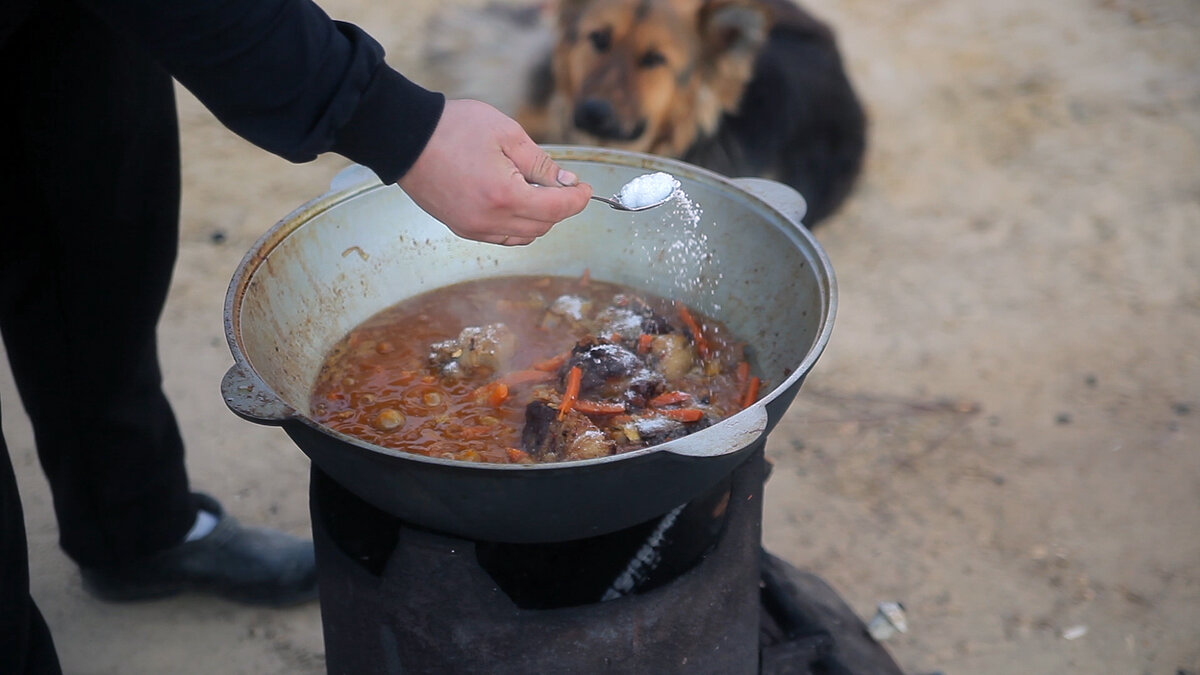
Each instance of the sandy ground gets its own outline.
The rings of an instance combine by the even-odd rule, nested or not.
[[[840,307],[832,343],[769,445],[776,467],[767,492],[765,539],[771,550],[829,580],[864,618],[880,600],[903,601],[911,629],[888,645],[909,672],[1168,674],[1200,671],[1200,147],[1200,5],[1194,0],[958,0],[811,0],[808,5],[838,27],[851,73],[873,117],[872,143],[864,180],[846,208],[817,232],[839,273]],[[193,483],[219,497],[241,520],[307,532],[307,460],[281,433],[242,422],[224,409],[217,383],[231,361],[222,334],[221,303],[233,267],[258,235],[297,205],[320,193],[342,162],[334,157],[297,167],[265,154],[223,130],[192,98],[181,93],[186,168],[182,255],[161,331],[166,382],[189,442]],[[126,607],[101,604],[82,593],[77,573],[56,547],[56,527],[26,425],[6,370],[0,377],[4,423],[26,504],[35,595],[48,617],[68,673],[321,673],[324,665],[319,615],[315,605],[275,613],[192,596]],[[393,62],[420,80],[415,64],[422,20],[435,4],[328,0],[330,13],[365,25],[387,45]]]

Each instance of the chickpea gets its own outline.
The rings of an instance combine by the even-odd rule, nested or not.
[[[406,420],[405,416],[398,411],[392,408],[384,408],[377,416],[373,426],[385,431],[394,429],[404,424]]]

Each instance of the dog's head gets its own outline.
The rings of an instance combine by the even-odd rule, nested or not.
[[[735,111],[745,86],[752,75],[756,57],[767,39],[771,22],[768,9],[754,0],[559,0],[559,37],[553,56],[554,87],[549,124],[557,126],[556,135],[568,141],[679,157],[701,137],[714,133],[722,113]]]

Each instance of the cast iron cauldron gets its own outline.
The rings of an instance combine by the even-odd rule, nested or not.
[[[674,174],[701,213],[698,219],[670,205],[642,213],[618,213],[596,202],[528,247],[507,248],[460,239],[416,206],[399,187],[382,185],[369,170],[353,166],[337,176],[326,194],[302,206],[271,228],[249,251],[233,275],[225,305],[226,336],[235,362],[222,381],[222,392],[233,413],[256,423],[281,426],[321,470],[368,502],[407,521],[468,539],[522,543],[565,541],[612,532],[654,518],[704,492],[740,464],[777,423],[828,341],[835,313],[836,288],[829,260],[802,223],[804,199],[791,188],[763,179],[730,179],[682,162],[615,150],[552,146],[546,150],[603,195],[615,193],[629,179],[652,170]],[[318,425],[308,416],[310,393],[327,350],[364,319],[405,298],[460,281],[510,274],[580,275],[586,268],[594,278],[630,285],[685,302],[700,311],[718,317],[752,346],[752,359],[766,384],[762,398],[744,411],[697,433],[645,450],[605,458],[538,465],[492,465],[425,457],[376,446]]]

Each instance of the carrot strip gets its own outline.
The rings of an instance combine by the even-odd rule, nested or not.
[[[550,372],[555,372],[565,363],[571,352],[567,351],[545,360],[535,363],[530,367],[535,370]]]
[[[526,452],[516,448],[506,448],[506,454],[510,463],[532,463],[532,457]]]
[[[760,379],[756,376],[750,378],[745,392],[741,401],[743,409],[748,407],[754,403],[757,400],[760,386]]]
[[[708,343],[701,330],[701,328],[687,307],[682,303],[677,303],[680,318],[691,333],[698,353],[702,358],[707,358],[709,352]]]
[[[582,380],[582,369],[578,366],[572,366],[567,375],[566,385],[562,401],[560,404],[557,419],[562,420],[572,407],[576,401],[580,391]]]
[[[494,407],[501,405],[507,398],[509,394],[508,387],[506,383],[499,381],[494,381],[475,389],[472,393],[472,397],[479,402],[485,402]]]
[[[545,382],[553,378],[553,373],[540,370],[521,370],[508,373],[498,380],[510,387],[524,384]]]
[[[704,417],[704,411],[694,408],[681,408],[679,409],[669,409],[657,411],[662,415],[675,420],[683,422],[694,422],[698,421]]]
[[[488,404],[494,407],[498,407],[509,397],[509,387],[505,382],[499,381],[494,381],[475,390],[474,395],[477,400],[484,401]]]
[[[681,391],[669,391],[654,397],[648,401],[650,407],[661,407],[683,403],[693,398],[689,393]]]
[[[637,343],[637,353],[641,354],[645,354],[649,352],[653,339],[653,335],[649,334],[643,334],[639,336]]]
[[[590,284],[591,277],[590,276],[590,268],[585,268],[580,278],[579,283],[581,286],[586,287]]]
[[[624,413],[627,409],[623,403],[605,402],[582,399],[576,399],[573,404],[572,408],[586,414],[597,415],[612,415]]]

